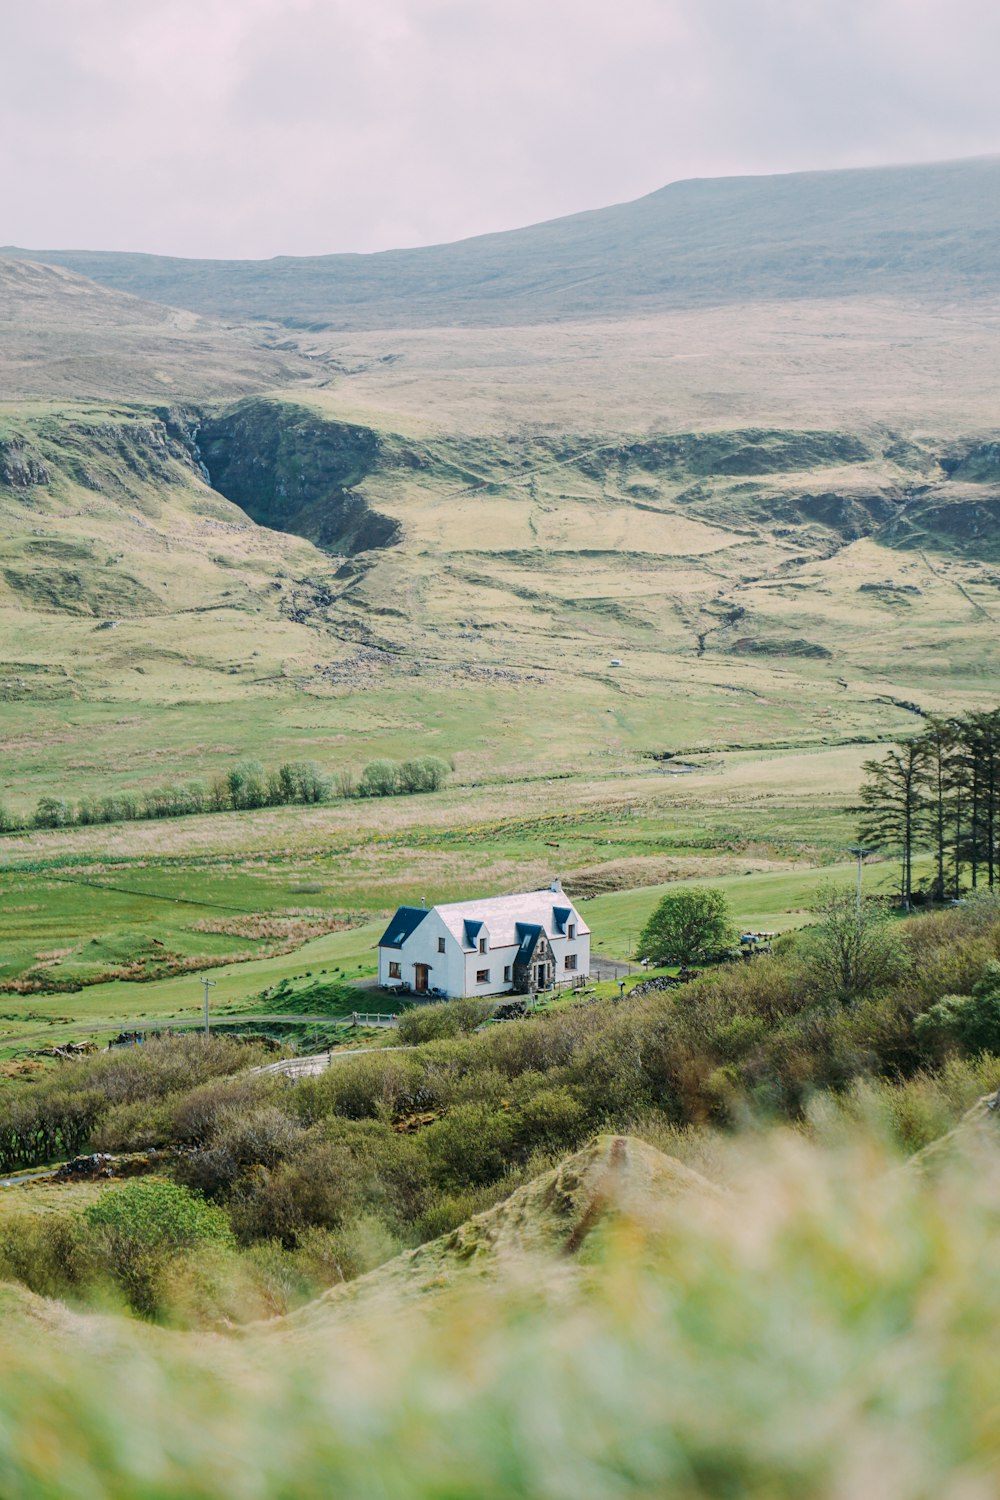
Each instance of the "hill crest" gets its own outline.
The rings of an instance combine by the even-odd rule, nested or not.
[[[352,330],[438,326],[505,326],[770,300],[881,295],[936,300],[985,298],[1000,293],[1000,156],[952,162],[762,176],[692,179],[667,185],[637,200],[449,244],[368,254],[280,257],[265,261],[210,261],[131,253],[5,249],[1,253],[68,267],[116,289],[215,316],[273,320],[294,327]]]

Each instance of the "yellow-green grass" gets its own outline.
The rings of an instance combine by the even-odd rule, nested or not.
[[[93,980],[117,965],[140,959],[150,976],[165,976],[176,961],[221,966],[222,986],[212,992],[215,1005],[236,1001],[313,967],[371,974],[379,927],[396,905],[452,900],[546,885],[558,873],[576,898],[599,892],[593,924],[606,952],[622,957],[662,889],[679,879],[726,882],[742,919],[780,928],[785,908],[808,908],[828,866],[839,864],[854,832],[850,807],[867,747],[856,746],[705,756],[691,775],[666,775],[654,768],[638,776],[544,780],[484,787],[456,786],[436,795],[41,833],[4,839],[8,867],[0,874],[0,968],[8,983],[40,973],[57,992],[60,973]],[[90,985],[79,992],[0,996],[0,1037],[44,1028],[56,1037],[71,1033],[73,1024],[195,1014],[200,993],[198,973],[125,981]],[[333,933],[288,954],[268,954],[277,943],[253,937],[258,922],[305,911],[320,915],[291,918],[290,941],[303,934],[295,924],[332,917],[364,923],[359,932]],[[250,961],[224,964],[236,952]]]
[[[45,1178],[8,1187],[0,1187],[0,1219],[14,1215],[78,1212],[99,1199],[104,1193],[115,1190],[121,1183],[114,1181],[53,1181]]]

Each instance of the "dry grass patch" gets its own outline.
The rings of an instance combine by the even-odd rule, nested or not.
[[[283,915],[260,913],[227,918],[206,918],[191,924],[191,931],[230,936],[259,941],[280,942],[292,947],[328,933],[346,930],[351,924],[343,918],[329,915],[320,911],[293,911]],[[271,949],[275,952],[285,949]]]

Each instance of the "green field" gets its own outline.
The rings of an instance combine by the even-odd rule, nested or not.
[[[595,953],[626,960],[648,914],[664,891],[678,880],[717,884],[728,893],[735,922],[777,932],[808,921],[822,883],[854,879],[854,866],[842,857],[853,828],[843,805],[857,771],[857,747],[846,751],[730,756],[700,778],[651,776],[608,783],[538,783],[475,793],[463,788],[417,798],[127,825],[126,833],[171,835],[176,854],[107,858],[100,839],[120,841],[121,831],[71,830],[32,835],[32,844],[53,849],[50,858],[15,861],[16,838],[0,881],[0,949],[7,984],[44,982],[46,989],[0,995],[0,1043],[9,1051],[87,1033],[88,1026],[197,1020],[202,1010],[201,973],[213,980],[212,1012],[269,1011],[267,999],[252,999],[283,979],[369,980],[377,970],[375,944],[394,905],[539,886],[559,872],[593,928]],[[866,870],[867,889],[888,892],[896,871],[889,863]],[[351,924],[347,929],[300,940],[323,916]],[[238,936],[270,921],[278,926],[278,939]],[[86,986],[73,993],[60,989],[60,976],[71,972]],[[555,810],[556,797],[572,789],[578,806]],[[94,983],[117,962],[124,977]],[[493,817],[472,825],[464,820],[474,808]],[[785,778],[794,770],[799,792],[790,799]],[[141,964],[145,979],[128,978],[128,964]],[[361,991],[358,1009],[380,1008]],[[289,917],[306,903],[313,917]],[[181,853],[185,840],[199,848],[197,855]],[[205,922],[237,934],[204,931]],[[235,947],[243,960],[224,963]]]
[[[197,1016],[204,972],[220,1011],[312,968],[370,978],[379,925],[395,907],[546,885],[557,874],[590,914],[598,952],[625,958],[658,894],[677,879],[723,883],[738,922],[775,930],[807,920],[821,882],[845,867],[863,761],[935,713],[994,707],[1000,695],[995,647],[1000,581],[989,375],[995,363],[995,326],[963,309],[845,291],[831,302],[809,290],[781,305],[581,307],[577,323],[286,329],[230,324],[138,301],[56,271],[4,260],[0,265],[0,377],[0,803],[20,830],[0,835],[0,1045],[39,1031],[56,1039],[99,1025]],[[216,779],[240,759],[313,761],[333,781],[377,758],[430,754],[452,766],[445,789],[432,795],[46,830],[30,826],[38,798],[97,798]],[[965,213],[968,172],[951,173]],[[875,889],[891,882],[889,865],[868,872]]]

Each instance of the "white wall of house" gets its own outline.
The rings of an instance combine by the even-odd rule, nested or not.
[[[379,947],[379,979],[382,986],[388,988],[404,983],[415,989],[415,966],[422,963],[428,966],[428,985],[430,989],[439,989],[450,997],[463,994],[465,974],[464,952],[436,910],[432,908],[399,949]],[[398,975],[391,971],[397,964],[400,971]]]
[[[475,951],[465,953],[463,994],[471,996],[487,996],[509,992],[513,983],[513,964],[518,945],[491,946],[485,928],[481,936],[487,940],[487,952]],[[483,972],[489,976],[484,982],[480,977]]]
[[[500,995],[512,991],[514,964],[519,944],[493,941],[487,924],[482,925],[475,948],[470,948],[456,934],[456,930],[464,935],[464,921],[460,914],[465,908],[455,905],[446,908],[450,919],[447,923],[437,908],[430,910],[399,948],[379,947],[379,982],[386,989],[403,983],[415,990],[415,965],[427,964],[429,990],[440,990],[447,998]],[[554,956],[556,984],[570,983],[590,974],[590,935],[571,902],[559,891],[555,903],[572,911],[564,934],[554,933],[551,921],[544,922],[546,936]],[[476,903],[469,903],[469,915],[476,917]],[[525,921],[536,921],[536,913],[526,912]],[[511,924],[509,916],[504,926],[509,934]]]

